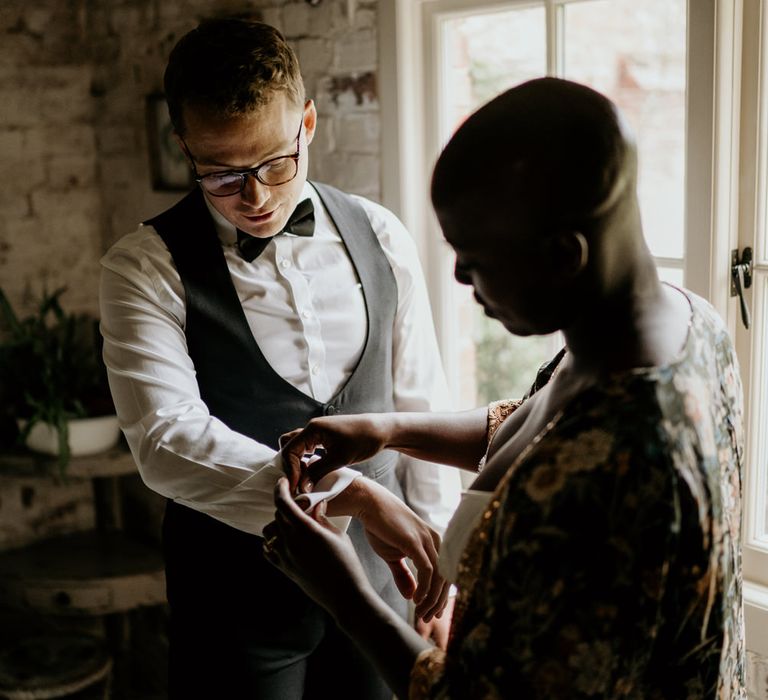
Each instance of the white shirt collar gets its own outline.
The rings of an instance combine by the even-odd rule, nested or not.
[[[220,241],[225,245],[234,245],[237,241],[236,227],[231,223],[215,209],[204,193],[204,201],[213,220]],[[311,199],[316,211],[317,211],[321,204],[318,194],[308,181],[305,181],[301,195],[298,201],[302,201],[307,198]]]

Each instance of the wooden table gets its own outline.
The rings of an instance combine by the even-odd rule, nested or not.
[[[126,448],[119,446],[100,454],[72,458],[65,471],[66,478],[96,478],[117,477],[136,473],[137,469],[131,454]],[[16,449],[11,451],[0,452],[0,471],[9,476],[29,477],[36,476],[49,478],[58,475],[58,466],[56,458],[24,449]]]

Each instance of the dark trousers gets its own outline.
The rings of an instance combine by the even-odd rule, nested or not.
[[[373,667],[324,610],[314,603],[291,581],[262,557],[262,539],[237,530],[193,510],[169,501],[163,525],[164,552],[166,560],[167,589],[171,615],[170,624],[169,697],[173,700],[269,700],[327,699],[391,700],[392,693]],[[384,564],[388,578],[379,594],[405,617],[406,605],[398,593]],[[355,541],[362,535],[353,521],[350,534]],[[368,553],[363,551],[361,558],[365,564]]]

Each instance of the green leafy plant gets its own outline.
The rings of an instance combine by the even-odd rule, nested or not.
[[[18,438],[23,442],[37,423],[44,422],[54,427],[58,435],[58,463],[62,473],[70,459],[68,423],[69,419],[112,414],[114,410],[101,357],[101,340],[96,319],[89,315],[66,313],[59,300],[66,288],[60,288],[52,293],[44,293],[35,314],[20,319],[11,306],[4,292],[0,288],[0,404],[10,417],[24,422]]]
[[[474,335],[476,347],[477,402],[482,405],[503,398],[519,398],[525,395],[531,386],[541,365],[553,355],[549,338],[542,336],[521,337],[512,335],[497,321],[484,316],[478,307],[475,311],[475,322]]]

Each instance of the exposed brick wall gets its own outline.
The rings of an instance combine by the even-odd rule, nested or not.
[[[309,96],[316,100],[319,113],[318,133],[310,151],[310,176],[376,199],[379,195],[379,114],[376,83],[376,0],[322,0],[316,8],[301,0],[26,0],[4,0],[0,5],[0,148],[2,171],[0,190],[0,285],[21,312],[29,311],[43,289],[69,288],[62,300],[67,309],[96,313],[100,255],[119,237],[133,230],[139,222],[171,205],[181,194],[152,191],[145,119],[145,96],[161,90],[166,57],[177,39],[206,15],[253,14],[280,28],[298,51]],[[0,482],[0,550],[57,532],[89,526],[93,514],[82,504],[83,492],[56,492],[40,484],[32,507],[20,502],[22,485],[11,479]]]
[[[44,283],[51,289],[64,283],[70,286],[69,299],[79,307],[94,309],[98,257],[100,250],[100,196],[97,178],[97,151],[94,124],[94,102],[90,93],[93,71],[87,44],[88,31],[85,18],[74,3],[49,2],[4,2],[0,14],[0,146],[3,174],[0,190],[0,284],[17,304],[24,293],[38,293]]]
[[[376,0],[324,0],[314,8],[303,0],[67,0],[5,0],[0,9],[0,142],[4,175],[0,195],[0,283],[15,304],[28,304],[44,287],[68,286],[65,302],[72,309],[97,311],[98,258],[109,245],[144,219],[171,204],[179,194],[151,190],[144,104],[145,96],[161,89],[165,60],[175,41],[202,17],[218,14],[254,14],[280,28],[298,51],[309,95],[316,100],[320,117],[318,132],[311,149],[310,176],[377,199],[379,195],[379,116],[376,82]]]

